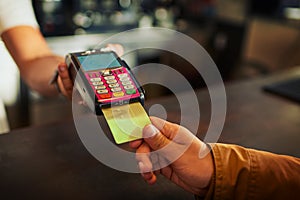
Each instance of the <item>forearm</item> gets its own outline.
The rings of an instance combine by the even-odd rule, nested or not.
[[[278,155],[266,152],[249,149],[234,145],[216,144],[212,149],[212,153],[214,157],[215,167],[215,174],[214,179],[211,184],[210,191],[206,198],[207,199],[289,199],[296,199],[300,188],[300,159],[287,156]]]
[[[50,85],[49,83],[59,63],[63,62],[63,58],[58,56],[52,55],[48,55],[50,56],[46,56],[32,60],[26,61],[28,62],[23,63],[22,67],[19,67],[21,75],[22,78],[29,87],[44,96],[53,96],[58,94],[58,92],[54,85]]]
[[[29,26],[18,26],[13,28],[6,30],[1,36],[6,46],[19,68],[21,75],[22,79],[27,83],[29,87],[43,95],[50,96],[58,94],[54,86],[48,85],[52,75],[60,62],[63,62],[63,58],[53,54],[39,30]]]

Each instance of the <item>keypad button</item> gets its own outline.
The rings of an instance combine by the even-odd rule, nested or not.
[[[100,86],[95,86],[95,89],[98,90],[102,89],[106,89],[106,86],[104,85],[98,85]]]
[[[113,76],[105,76],[104,79],[107,80],[114,80],[116,78]]]
[[[123,78],[128,77],[128,74],[119,74],[118,76],[120,79]]]
[[[109,84],[117,83],[117,80],[108,80],[106,81],[108,85]]]
[[[88,75],[91,79],[92,78],[94,77],[94,73],[88,73]]]
[[[94,86],[103,85],[103,82],[101,81],[97,81],[99,82],[92,82],[92,83]]]
[[[120,81],[125,82],[123,81],[127,81],[131,80],[127,77],[122,77],[124,78],[120,78]]]
[[[97,82],[101,81],[101,78],[97,77],[99,78],[92,78],[89,80],[93,82]]]
[[[104,70],[102,73],[103,76],[108,76],[112,75],[112,72],[109,70]]]
[[[125,84],[124,89],[133,89],[135,87],[132,85],[126,85]]]
[[[91,78],[95,78],[99,77],[99,73],[95,72],[90,72],[92,73],[88,73],[88,76]]]
[[[134,89],[128,89],[127,91],[126,89],[126,94],[131,95],[131,94],[135,94],[136,92],[136,90]]]
[[[122,85],[131,85],[132,84],[131,81],[124,81],[123,80]]]
[[[111,94],[107,93],[109,94],[101,94],[98,96],[102,99],[104,99],[111,98]]]
[[[115,87],[117,88],[112,88],[111,91],[114,92],[118,92],[122,90],[120,87]]]
[[[104,90],[97,90],[97,93],[100,94],[104,94],[108,93],[108,90],[106,89],[102,89]]]
[[[119,84],[117,83],[113,84],[109,84],[109,87],[112,88],[119,87]]]
[[[113,95],[115,97],[120,97],[124,96],[124,92],[114,92]]]

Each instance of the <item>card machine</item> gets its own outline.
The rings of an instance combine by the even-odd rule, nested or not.
[[[126,62],[118,57],[115,52],[112,51],[90,50],[89,51],[70,53],[66,56],[66,64],[68,65],[72,80],[76,88],[79,92],[81,96],[91,109],[95,111],[97,115],[103,115],[102,109],[113,106],[128,104],[134,102],[140,102],[143,106],[144,102],[144,94],[143,90],[132,73]]]

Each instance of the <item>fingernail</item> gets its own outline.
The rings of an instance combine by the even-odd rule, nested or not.
[[[138,166],[140,170],[143,170],[144,168],[144,164],[142,162],[138,162]]]
[[[66,66],[59,66],[59,71],[63,72],[63,70],[64,72],[66,68],[64,67]]]
[[[138,162],[138,166],[140,171],[140,173],[144,174],[142,173],[147,173],[151,171],[151,167],[150,169],[148,165],[147,167],[143,162],[139,161],[141,162]]]
[[[144,128],[144,137],[147,138],[155,136],[159,131],[156,127],[151,124],[150,124]]]

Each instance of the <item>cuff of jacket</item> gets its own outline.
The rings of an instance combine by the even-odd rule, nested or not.
[[[213,198],[215,185],[216,177],[216,172],[215,174],[216,169],[215,168],[210,182],[210,183],[208,187],[208,191],[204,197],[201,197],[197,195],[195,195],[195,199],[198,200],[212,200]],[[207,144],[207,145],[210,150],[211,156],[212,154],[213,162],[216,162],[213,160],[215,160],[214,157],[212,150],[212,148],[210,144]],[[214,163],[214,165],[215,167],[215,163]]]
[[[250,167],[251,167],[250,160],[251,162],[250,156],[247,150],[239,146],[234,145],[230,145],[217,143],[218,144],[209,144],[213,158],[215,168],[214,169],[214,174],[211,181],[210,187],[207,194],[203,199],[208,200],[214,199],[215,200],[221,200],[232,199],[236,197],[237,193],[241,199],[246,198],[247,190],[251,184],[249,184],[249,173],[251,172]],[[197,199],[201,199],[199,196]]]

